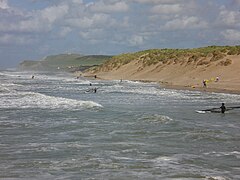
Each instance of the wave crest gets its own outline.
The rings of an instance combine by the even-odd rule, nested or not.
[[[102,108],[103,106],[93,101],[86,101],[71,99],[61,97],[49,96],[43,94],[31,92],[16,92],[13,94],[14,93],[8,95],[8,97],[4,98],[0,106],[2,108],[31,108],[52,109],[64,109],[75,110],[83,108]]]

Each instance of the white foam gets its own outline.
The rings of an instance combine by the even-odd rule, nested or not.
[[[158,114],[154,114],[152,115],[143,115],[140,119],[140,120],[144,120],[148,121],[152,123],[161,123],[166,124],[170,122],[171,121],[172,121],[174,120],[169,117],[164,115]]]
[[[10,92],[10,89],[0,85],[0,93],[5,93]]]
[[[221,176],[206,176],[207,179],[212,180],[226,180],[226,178]]]
[[[165,156],[161,156],[156,158],[153,160],[153,161],[155,165],[155,166],[162,167],[162,166],[167,167],[173,167],[173,165],[178,165],[179,163],[178,161],[180,160],[174,157]]]
[[[240,159],[240,152],[239,151],[225,152],[218,152],[212,151],[214,152],[204,153],[206,155],[212,155],[217,157],[226,156],[234,156],[238,159]]]
[[[48,96],[43,94],[31,92],[11,92],[8,96],[8,97],[3,96],[2,99],[2,103],[0,104],[0,108],[32,108],[53,109],[67,109],[74,110],[82,108],[91,108],[98,107],[102,108],[102,105],[92,101],[86,101],[71,99],[60,97]]]

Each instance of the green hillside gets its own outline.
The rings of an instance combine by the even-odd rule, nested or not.
[[[91,55],[85,56],[77,54],[61,54],[59,55],[54,55],[48,56],[42,60],[37,61],[33,61],[27,60],[20,63],[18,68],[21,70],[63,70],[72,71],[85,69],[93,66],[97,66],[102,64],[110,58],[111,58],[111,56],[99,55]]]

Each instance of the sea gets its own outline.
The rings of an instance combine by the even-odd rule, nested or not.
[[[197,111],[221,106],[222,101],[227,106],[239,106],[240,100],[240,95],[182,90],[167,89],[156,83],[146,83],[137,81],[119,80],[108,81],[81,77],[78,79],[71,74],[60,72],[21,72],[3,69],[0,73],[0,179],[8,180],[134,180],[240,180],[240,109],[229,111],[224,114],[218,113],[201,113]]]

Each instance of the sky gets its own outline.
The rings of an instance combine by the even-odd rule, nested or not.
[[[155,48],[193,48],[214,45],[240,45],[240,0],[0,0],[0,69],[15,67],[23,60],[40,60],[49,55],[68,53],[77,53],[87,55],[99,54],[106,55],[113,55]]]

